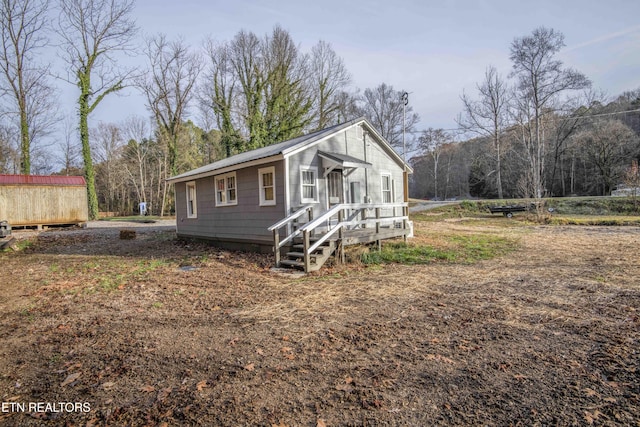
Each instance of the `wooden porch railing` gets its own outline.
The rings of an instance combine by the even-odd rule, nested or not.
[[[293,217],[297,218],[303,215],[305,211],[300,210],[268,228],[274,232],[274,248],[276,260],[276,266],[280,266],[280,248],[302,233],[304,261],[304,268],[306,272],[310,271],[311,254],[328,240],[337,235],[337,240],[342,242],[345,232],[358,228],[372,227],[371,241],[379,241],[380,232],[385,223],[395,227],[396,223],[401,222],[405,240],[408,233],[408,203],[388,203],[384,204],[340,204],[333,207],[316,219],[311,219],[312,213],[309,209],[309,221],[284,239],[280,240],[278,229],[293,221]],[[326,232],[311,244],[311,238],[320,228],[326,228]],[[339,244],[340,258],[344,259],[343,245]],[[392,215],[382,216],[391,209]],[[375,213],[374,217],[368,216],[371,211]],[[401,214],[397,216],[397,209],[401,209]]]
[[[288,236],[281,240],[280,239],[280,229],[287,227],[292,224],[305,214],[308,214],[308,221],[312,221],[313,217],[313,210],[311,206],[305,206],[269,227],[268,230],[273,232],[275,260],[276,267],[279,267],[281,258],[280,249],[285,245],[301,234],[300,228],[295,229]]]

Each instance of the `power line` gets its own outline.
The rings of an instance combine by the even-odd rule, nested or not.
[[[608,116],[619,115],[629,113],[640,112],[640,109],[634,109],[632,110],[628,110],[616,112],[604,113],[586,115],[582,116],[578,116],[560,117],[554,120],[565,120],[578,119],[580,120],[585,119],[589,119]],[[465,132],[469,130],[462,128],[449,128],[447,129],[441,129],[448,132]],[[406,131],[406,133],[411,134],[421,134],[425,130],[415,130],[411,131]]]
[[[563,120],[574,119],[585,119],[599,117],[615,115],[628,113],[639,112],[640,112],[640,109],[635,109],[633,110],[629,110],[618,112],[603,113],[581,116],[571,116],[563,119]]]

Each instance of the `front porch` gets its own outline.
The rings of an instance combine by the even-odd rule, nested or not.
[[[345,246],[377,242],[379,247],[381,240],[403,237],[405,241],[410,234],[407,203],[383,204],[338,204],[314,220],[311,207],[304,207],[268,228],[273,232],[273,247],[276,267],[285,266],[301,269],[307,272],[319,270],[330,257],[334,255],[344,262],[344,250]]]

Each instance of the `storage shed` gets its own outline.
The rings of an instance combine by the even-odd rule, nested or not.
[[[83,225],[88,219],[88,207],[85,178],[81,176],[52,176],[30,175],[0,175],[0,221],[8,221],[11,227],[36,227],[40,230],[43,226],[56,225]]]

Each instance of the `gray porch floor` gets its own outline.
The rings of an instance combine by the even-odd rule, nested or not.
[[[342,244],[346,246],[367,243],[393,238],[402,237],[410,231],[401,228],[381,227],[377,234],[375,228],[368,228],[348,230],[344,230]]]

